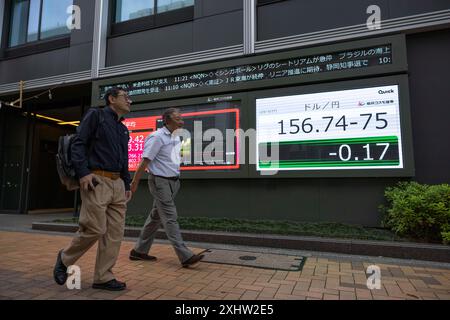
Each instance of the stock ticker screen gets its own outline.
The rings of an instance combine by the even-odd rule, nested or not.
[[[256,99],[257,145],[257,170],[261,172],[265,170],[343,170],[366,169],[404,169],[400,112],[399,85],[388,86],[366,87],[359,89],[345,90]],[[278,146],[278,158],[273,161],[264,158],[268,151],[273,153],[273,144]]]
[[[234,86],[245,83],[255,83],[265,80],[285,79],[295,77],[305,77],[317,74],[335,72],[341,72],[349,70],[366,69],[373,67],[393,64],[393,49],[391,44],[355,49],[310,56],[299,56],[288,59],[268,61],[264,62],[203,71],[150,79],[100,86],[99,98],[103,99],[105,92],[114,86],[118,86],[127,90],[130,97],[145,96],[149,97],[164,93],[186,92],[203,88],[217,88]]]
[[[235,136],[230,137],[230,132],[236,132],[240,127],[240,104],[236,102],[223,102],[212,105],[189,106],[179,108],[184,121],[184,128],[189,132],[189,136],[181,136],[181,171],[218,170],[232,170],[239,169],[239,139]],[[129,171],[135,172],[142,158],[146,137],[163,127],[162,115],[163,109],[134,112],[124,122],[130,132],[130,138],[128,147],[129,161]]]

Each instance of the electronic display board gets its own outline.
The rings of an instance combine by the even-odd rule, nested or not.
[[[240,103],[228,102],[217,103],[217,104],[183,107],[179,108],[184,121],[184,127],[190,134],[190,138],[185,138],[181,137],[182,142],[181,149],[181,171],[216,170],[230,170],[239,169],[239,141],[238,136],[234,137],[232,145],[226,142],[226,130],[239,131],[240,125]],[[128,147],[129,159],[129,171],[134,172],[141,161],[146,137],[163,127],[162,114],[164,110],[158,109],[132,113],[124,122],[130,132],[130,138]],[[220,146],[209,152],[205,152],[211,145],[211,139],[205,138],[205,133],[212,129],[219,133],[219,138],[214,137],[214,144]],[[199,128],[200,132],[195,132],[194,128],[195,124]],[[210,153],[213,157],[207,157]]]
[[[344,90],[256,99],[257,158],[257,170],[261,172],[267,170],[343,170],[366,169],[404,169],[400,113],[399,85],[395,85],[366,87],[358,89]],[[273,162],[263,158],[263,151],[274,150],[273,143],[278,145],[278,157]]]
[[[114,86],[118,86],[127,90],[130,96],[140,96],[144,95],[148,97],[164,93],[192,91],[203,88],[215,88],[228,87],[246,83],[258,82],[264,80],[273,80],[333,72],[340,72],[350,70],[366,69],[372,67],[389,65],[393,64],[393,47],[391,43],[386,44],[325,53],[321,54],[293,57],[289,59],[274,60],[251,64],[240,65],[191,73],[180,74],[158,78],[146,79],[138,81],[116,83],[100,87],[99,98],[102,99],[106,91]]]

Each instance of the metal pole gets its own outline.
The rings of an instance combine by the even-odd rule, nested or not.
[[[243,14],[244,16],[244,31],[243,29],[244,37],[244,54],[247,55],[255,53],[256,30],[256,0],[243,0],[244,10]]]

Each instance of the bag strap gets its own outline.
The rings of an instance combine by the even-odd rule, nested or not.
[[[89,154],[91,154],[92,150],[93,150],[96,143],[99,138],[99,129],[100,127],[103,123],[105,119],[103,109],[99,108],[95,108],[98,110],[96,112],[98,116],[98,120],[95,134],[92,138],[91,136],[91,143],[89,149]]]

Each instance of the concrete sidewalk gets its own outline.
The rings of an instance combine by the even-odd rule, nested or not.
[[[46,222],[53,221],[56,219],[65,219],[73,217],[73,213],[55,213],[53,214],[42,214],[38,215],[18,214],[0,214],[0,231],[23,231],[28,232],[32,230],[32,226],[33,222]]]
[[[324,255],[310,254],[301,272],[278,271],[217,264],[201,263],[192,269],[182,269],[171,247],[166,243],[156,243],[151,253],[158,257],[158,262],[133,262],[128,259],[128,254],[134,243],[129,241],[123,242],[118,262],[114,270],[118,279],[127,282],[128,290],[114,293],[91,289],[96,248],[92,248],[78,263],[82,271],[82,290],[72,290],[56,285],[53,280],[52,271],[58,250],[69,244],[71,237],[58,235],[0,231],[0,299],[148,299],[229,300],[246,300],[289,299],[301,300],[318,299],[352,300],[357,299],[446,299],[450,299],[450,266],[446,264],[439,264],[415,262],[403,263],[397,260],[363,257],[353,257],[336,255],[328,258]],[[374,263],[381,268],[381,280],[382,286],[380,290],[369,290],[367,287],[366,268]],[[204,250],[200,246],[192,249],[197,253]]]

